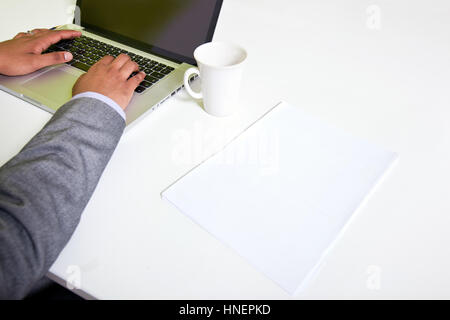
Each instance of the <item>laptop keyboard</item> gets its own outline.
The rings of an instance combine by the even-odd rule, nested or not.
[[[153,60],[138,55],[91,38],[84,36],[78,38],[67,40],[63,40],[49,47],[44,53],[59,51],[66,51],[71,52],[74,59],[67,63],[72,66],[87,72],[89,68],[105,56],[108,55],[115,57],[123,53],[129,55],[132,61],[136,62],[139,66],[139,69],[145,72],[146,74],[145,80],[135,89],[135,92],[142,93],[164,78],[174,70],[174,68]],[[133,76],[137,73],[134,73],[130,76]]]

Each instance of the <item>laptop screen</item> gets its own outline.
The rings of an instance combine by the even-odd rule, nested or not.
[[[211,41],[223,0],[83,0],[78,2],[81,18],[81,26],[93,32],[144,51],[149,52],[179,62],[195,63],[193,56],[194,49],[203,43]]]

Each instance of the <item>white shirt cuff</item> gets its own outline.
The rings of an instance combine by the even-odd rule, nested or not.
[[[71,101],[76,99],[83,98],[93,98],[102,101],[113,109],[126,121],[126,115],[123,109],[113,100],[108,97],[96,92],[85,92],[76,95],[72,97]]]

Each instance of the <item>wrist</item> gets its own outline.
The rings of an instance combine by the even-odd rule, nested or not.
[[[0,75],[4,75],[6,73],[5,70],[5,58],[1,53],[0,51]]]
[[[6,42],[0,42],[0,74],[2,75],[6,75],[7,67],[8,63],[7,62],[8,55],[6,51],[7,47],[5,45]]]
[[[112,102],[112,104],[115,104],[124,111],[128,105],[124,105],[123,101],[114,95],[104,90],[100,90],[96,88],[84,88],[81,90],[77,89],[73,91],[73,97],[83,94],[89,94],[98,95],[104,97]]]
[[[100,101],[106,104],[113,109],[126,121],[126,115],[124,109],[115,101],[109,97],[101,93],[92,91],[86,91],[84,92],[78,93],[74,93],[72,100],[74,99],[83,98],[92,98]]]

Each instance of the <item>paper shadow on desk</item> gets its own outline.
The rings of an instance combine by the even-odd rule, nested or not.
[[[353,214],[394,161],[396,155],[326,124],[296,108],[284,103],[280,103],[223,149],[180,179],[162,193],[162,197],[217,238],[235,250],[257,268],[292,295],[304,285],[323,260],[325,254],[335,242]]]

